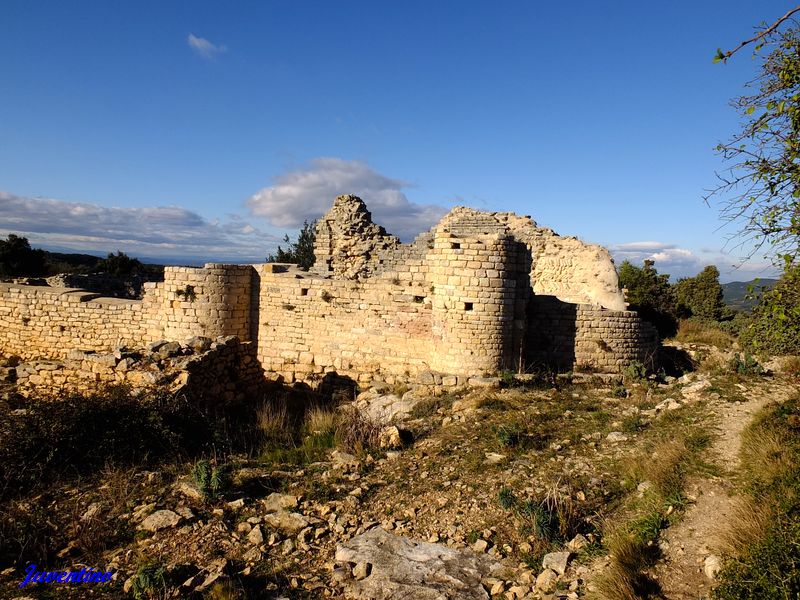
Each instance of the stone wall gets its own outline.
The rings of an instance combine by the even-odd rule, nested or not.
[[[206,264],[204,268],[166,267],[163,282],[147,283],[142,301],[109,299],[75,289],[0,284],[0,349],[7,354],[64,359],[73,350],[98,352],[163,340],[182,341],[194,336],[234,336],[253,343],[256,358],[270,378],[315,383],[334,373],[362,382],[371,381],[458,381],[502,370],[525,370],[533,363],[557,364],[568,370],[587,363],[600,370],[616,370],[634,360],[647,359],[657,342],[652,331],[634,313],[607,308],[625,308],[613,264],[606,250],[538,227],[529,217],[457,208],[411,244],[403,244],[373,223],[363,201],[353,196],[341,196],[318,225],[315,268],[307,273],[287,264],[237,265]],[[85,359],[95,374],[108,359],[96,355]],[[118,377],[119,363],[105,365]]]
[[[65,357],[70,350],[78,348],[89,350],[107,350],[117,345],[137,345],[148,339],[149,322],[141,301],[106,298],[82,290],[42,286],[29,286],[0,283],[0,348],[7,354],[15,354],[24,358],[45,357]]]
[[[654,364],[659,343],[658,335],[654,327],[641,319],[635,311],[607,311],[591,305],[583,305],[564,302],[554,297],[535,296],[528,306],[526,361],[530,367],[543,366],[561,371],[583,370],[589,368],[605,372],[618,372],[633,361],[639,361],[651,368]]]

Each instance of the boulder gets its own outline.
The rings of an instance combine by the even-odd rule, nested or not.
[[[438,544],[413,540],[392,534],[377,526],[336,547],[335,559],[336,563],[352,565],[358,577],[344,578],[345,596],[352,599],[395,600],[411,598],[418,600],[438,600],[444,598],[455,598],[467,600],[490,598],[480,581],[501,566],[492,559],[468,549],[457,549]]]

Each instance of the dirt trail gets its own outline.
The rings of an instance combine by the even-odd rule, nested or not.
[[[716,416],[714,425],[717,433],[711,449],[711,461],[720,468],[724,475],[695,478],[689,482],[687,493],[692,503],[680,523],[664,531],[661,535],[663,556],[654,574],[662,588],[664,598],[671,600],[698,600],[710,597],[712,582],[704,573],[704,564],[707,557],[715,553],[716,533],[729,516],[735,499],[735,487],[730,477],[739,467],[739,453],[742,432],[760,409],[770,403],[786,400],[796,387],[785,383],[773,382],[768,384],[752,385],[743,392],[748,402],[729,402],[724,397],[712,402],[709,407],[711,414]]]

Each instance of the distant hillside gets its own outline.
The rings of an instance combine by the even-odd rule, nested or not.
[[[773,287],[778,280],[769,278],[759,278],[745,282],[733,282],[722,284],[724,301],[728,306],[737,310],[750,311],[757,303],[756,299],[747,299],[748,293],[756,293],[765,287],[769,289]],[[748,288],[752,286],[753,292],[748,292]]]

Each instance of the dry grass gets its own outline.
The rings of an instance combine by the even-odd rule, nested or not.
[[[350,453],[359,454],[378,446],[381,428],[380,424],[370,419],[360,411],[350,406],[341,412],[336,430],[336,437],[337,445],[345,451]]]
[[[774,511],[770,503],[762,500],[756,501],[750,497],[740,497],[734,503],[729,517],[722,525],[717,534],[716,545],[723,554],[737,557],[744,549],[748,548],[762,540],[766,534],[774,517]]]
[[[595,582],[596,590],[596,599],[601,600],[639,600],[649,597],[657,588],[656,584],[642,571],[653,561],[653,548],[626,531],[617,529],[609,531],[605,536],[605,544],[609,550],[611,562],[609,566]]]
[[[258,409],[256,415],[257,428],[261,432],[266,443],[281,443],[291,438],[289,412],[285,402],[277,401],[265,401]]]
[[[782,359],[780,367],[782,372],[787,376],[800,379],[800,356],[790,356]]]
[[[675,337],[676,340],[683,343],[695,343],[711,345],[723,349],[729,349],[735,346],[735,338],[726,332],[712,325],[693,320],[685,320],[680,323],[678,331]]]
[[[645,459],[641,456],[631,457],[624,466],[624,471],[635,481],[641,482],[649,481],[660,495],[665,498],[669,498],[682,490],[686,462],[689,457],[690,452],[682,438],[660,442]]]
[[[313,435],[320,436],[334,435],[337,429],[339,419],[337,414],[333,411],[322,407],[313,407],[307,411],[305,418],[305,427],[307,432]]]
[[[742,434],[741,456],[743,472],[750,480],[767,486],[781,479],[795,467],[791,450],[784,436],[779,430],[760,427],[749,427]]]

